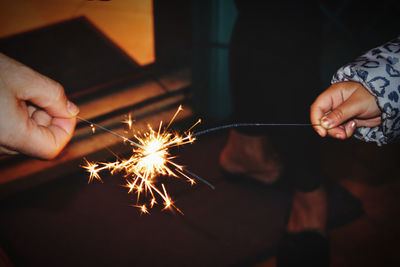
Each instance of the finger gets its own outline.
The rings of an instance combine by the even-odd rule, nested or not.
[[[382,121],[381,117],[374,117],[376,118],[372,118],[364,120],[355,120],[357,124],[358,127],[375,127],[381,124],[382,122]]]
[[[325,137],[327,134],[327,129],[324,128],[319,125],[322,117],[328,112],[332,109],[332,100],[329,94],[326,91],[320,95],[311,106],[310,109],[310,119],[314,129],[315,129],[320,136]]]
[[[21,66],[21,76],[26,78],[20,80],[14,90],[16,90],[16,95],[18,99],[32,102],[35,105],[47,111],[51,116],[55,117],[70,118],[76,116],[79,111],[78,107],[67,99],[63,87],[58,83],[36,72],[25,66]]]
[[[72,136],[73,133],[76,125],[76,119],[74,118],[70,119],[58,118],[53,118],[52,123],[52,125],[61,129],[65,131],[68,135]]]
[[[352,121],[347,122],[344,127],[345,128],[346,138],[348,138],[352,136],[356,128],[356,126],[357,126],[355,121],[354,120],[350,120]]]
[[[22,143],[19,150],[23,153],[45,159],[51,159],[55,157],[65,146],[71,138],[75,127],[76,122],[75,118],[68,119],[60,118],[54,118],[51,125],[47,127],[41,126],[32,121],[30,124],[28,131],[30,132],[29,139]]]
[[[31,105],[27,105],[27,109],[28,111],[29,117],[32,117],[32,114],[38,109],[36,107]]]
[[[0,146],[0,155],[3,154],[11,155],[15,155],[19,154],[19,152],[9,149],[3,146]]]
[[[362,108],[362,101],[360,104],[360,100],[356,97],[351,96],[345,101],[341,104],[335,108],[329,113],[321,118],[321,124],[324,128],[329,129],[334,128],[342,124],[348,120],[357,116],[360,112]]]
[[[339,127],[332,128],[328,130],[327,129],[327,134],[331,137],[342,140],[347,138],[346,132],[344,127],[343,126],[339,126]]]
[[[40,126],[44,126],[47,127],[51,125],[52,119],[52,117],[46,112],[42,110],[37,110],[32,114],[31,118]]]

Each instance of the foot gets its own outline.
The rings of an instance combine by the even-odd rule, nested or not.
[[[290,216],[287,228],[288,232],[300,232],[306,230],[314,230],[324,234],[326,233],[327,213],[327,206],[326,193],[322,186],[314,191],[305,193],[303,192],[296,191],[293,200],[293,205]]]
[[[327,213],[326,194],[323,188],[321,187],[309,193],[295,192],[293,203],[293,207],[290,216],[287,228],[287,232],[283,237],[279,245],[276,260],[276,267],[306,266],[330,266],[330,246],[329,241],[326,236],[326,225]]]
[[[231,129],[227,142],[220,155],[219,162],[221,167],[228,172],[235,174],[242,174],[258,180],[265,183],[271,183],[277,180],[281,172],[282,168],[278,155],[273,148],[268,142],[267,137],[263,136],[247,136],[239,133]]]

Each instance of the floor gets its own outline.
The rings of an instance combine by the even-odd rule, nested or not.
[[[352,194],[361,201],[365,214],[359,218],[343,226],[330,230],[329,235],[331,242],[331,266],[400,266],[398,251],[400,247],[399,231],[400,220],[399,209],[400,195],[400,183],[398,170],[399,158],[395,156],[400,147],[396,144],[379,148],[374,145],[361,143],[353,140],[344,142],[334,141],[327,146],[325,164],[327,169],[334,170],[330,178],[338,182]],[[259,267],[270,267],[275,266],[275,259],[271,258],[257,265]]]
[[[83,171],[37,187],[3,201],[0,206],[1,211],[0,236],[9,243],[4,249],[11,251],[11,257],[17,265],[50,266],[56,262],[61,266],[67,266],[78,261],[87,266],[104,266],[113,262],[117,266],[131,266],[132,262],[140,266],[155,266],[173,264],[180,266],[188,264],[195,266],[275,266],[274,249],[280,237],[290,205],[290,194],[279,187],[262,188],[248,183],[232,183],[222,178],[217,165],[218,154],[226,139],[226,131],[202,137],[192,145],[188,145],[173,151],[178,157],[177,161],[184,164],[189,169],[207,179],[217,187],[215,191],[200,182],[193,188],[181,180],[164,181],[170,196],[176,200],[176,205],[184,212],[184,216],[155,208],[150,211],[150,215],[140,214],[139,210],[130,206],[132,199],[121,186],[121,181],[104,173],[104,183],[86,184],[87,174]],[[332,226],[328,233],[332,243],[331,258],[332,266],[397,266],[400,262],[397,255],[399,232],[396,227],[399,223],[398,206],[400,183],[395,175],[397,159],[393,156],[398,149],[398,144],[381,148],[351,140],[347,142],[328,140],[323,146],[322,164],[332,180],[341,185],[362,202],[364,214],[360,215],[354,198],[339,191],[332,193],[330,209],[332,219],[342,221]],[[48,251],[47,255],[54,255],[44,257],[43,251]]]

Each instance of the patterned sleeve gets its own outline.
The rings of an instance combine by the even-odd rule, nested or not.
[[[378,105],[382,112],[382,124],[376,127],[358,127],[353,135],[357,138],[367,142],[375,142],[379,146],[396,141],[400,139],[400,54],[400,35],[397,38],[369,51],[354,61],[340,68],[332,79],[331,83],[346,81],[352,81],[359,82],[371,93],[375,96]]]

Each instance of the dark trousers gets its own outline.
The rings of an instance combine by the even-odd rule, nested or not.
[[[319,61],[321,38],[321,21],[319,7],[315,1],[236,1],[239,14],[231,37],[230,56],[230,80],[234,106],[232,121],[237,122],[294,123],[309,123],[309,107],[318,94],[320,88]],[[319,167],[319,151],[318,146],[319,138],[311,126],[305,127],[279,126],[278,127],[252,128],[239,128],[240,133],[248,135],[267,135],[271,141],[275,144],[283,159],[286,176],[292,179],[294,187],[301,191],[312,191],[320,186],[322,176]]]

